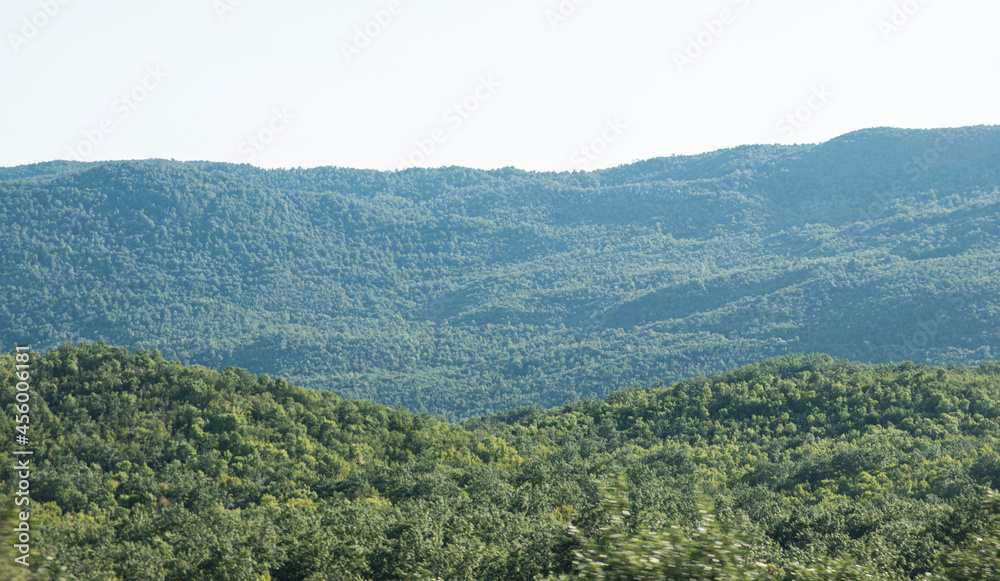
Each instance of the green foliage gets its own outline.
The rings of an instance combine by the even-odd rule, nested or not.
[[[37,560],[38,550],[32,551],[28,560],[29,564],[28,568],[13,560],[24,555],[13,546],[19,541],[13,540],[16,534],[11,532],[20,524],[19,513],[23,510],[15,505],[15,497],[0,493],[0,531],[4,531],[0,538],[4,540],[0,547],[0,577],[6,581],[31,581],[38,578],[34,573],[31,567]]]
[[[622,581],[653,581],[663,579],[683,579],[712,581],[751,580],[764,577],[768,569],[767,564],[752,562],[748,555],[748,547],[742,535],[720,525],[713,511],[705,501],[698,502],[700,516],[693,529],[684,533],[675,524],[657,533],[642,529],[631,531],[632,507],[625,494],[625,481],[620,475],[615,486],[603,488],[604,508],[608,517],[608,524],[600,528],[595,539],[581,539],[581,550],[577,553],[575,578],[597,581],[609,580]],[[571,526],[571,532],[580,537],[579,530]]]
[[[551,173],[453,168],[380,172],[336,168],[265,170],[243,165],[159,161],[46,164],[0,169],[0,268],[0,340],[48,350],[66,341],[103,340],[118,345],[161,348],[167,357],[220,369],[230,365],[288,378],[300,385],[458,419],[534,403],[553,407],[573,398],[602,397],[633,382],[674,381],[794,352],[822,352],[853,360],[979,363],[1000,353],[998,229],[1000,132],[995,126],[940,131],[872,130],[850,134],[821,145],[744,147],[696,156],[655,159],[597,172]]]
[[[982,516],[985,521],[980,530],[965,536],[964,542],[951,542],[939,556],[939,570],[940,578],[950,581],[985,581],[1000,578],[1000,496],[996,491],[988,489],[984,492],[981,504]]]
[[[705,579],[817,580],[992,579],[1000,556],[1000,505],[991,489],[998,480],[1000,377],[993,362],[976,368],[857,364],[820,356],[791,356],[675,384],[617,391],[604,400],[574,401],[557,408],[526,407],[457,424],[441,418],[339,397],[230,367],[221,372],[166,360],[158,352],[89,343],[63,346],[33,359],[31,512],[36,556],[31,572],[38,579],[120,580],[535,579]],[[14,361],[0,357],[0,433],[13,433]],[[8,491],[15,481],[10,439],[0,439],[0,480]]]

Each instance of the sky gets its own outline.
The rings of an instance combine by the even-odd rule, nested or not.
[[[999,1],[990,0],[378,0],[326,2],[312,0],[5,0],[0,7],[0,132],[0,167],[60,159],[96,160],[161,158],[249,163],[264,167],[340,166],[386,170],[454,165],[489,169],[508,166],[537,171],[592,170],[660,156],[698,153],[750,143],[818,143],[858,129],[881,126],[924,128],[1000,124]]]

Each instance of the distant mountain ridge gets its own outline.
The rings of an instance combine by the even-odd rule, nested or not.
[[[463,417],[530,403],[552,405],[640,382],[678,379],[794,352],[822,352],[855,360],[977,363],[1000,354],[1000,260],[1000,126],[934,130],[860,130],[819,145],[750,145],[698,155],[659,158],[595,172],[531,172],[508,168],[488,171],[454,167],[386,172],[337,168],[266,170],[246,165],[155,160],[81,163],[62,161],[0,169],[0,269],[0,340],[48,348],[70,340],[105,340],[114,344],[155,347],[186,362],[218,367],[230,364],[287,377],[300,384],[393,405]]]

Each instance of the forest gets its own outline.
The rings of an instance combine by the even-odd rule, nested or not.
[[[561,579],[828,580],[996,580],[1000,566],[1000,361],[976,365],[867,364],[818,355],[793,355],[669,384],[634,386],[548,409],[532,405],[462,421],[340,397],[232,367],[219,371],[165,359],[159,351],[85,342],[31,354],[31,484],[32,568],[11,568],[11,543],[0,544],[0,573],[6,579],[113,581],[206,580],[557,580]],[[0,401],[6,402],[0,433],[15,434],[16,358],[0,356]],[[0,478],[6,486],[16,479],[12,438],[0,438]],[[8,532],[17,518],[13,496],[0,497],[0,528]]]
[[[488,171],[453,167],[385,172],[339,168],[265,170],[246,165],[160,160],[80,163],[63,161],[0,169],[0,339],[46,352],[67,342],[102,341],[132,349],[157,349],[167,358],[219,371],[231,365],[284,378],[302,386],[457,421],[535,404],[548,408],[618,392],[636,383],[674,382],[801,351],[870,363],[977,364],[1000,354],[1000,259],[1000,127],[931,130],[861,130],[818,145],[753,145],[699,155],[659,158],[595,172],[543,173],[506,168]]]

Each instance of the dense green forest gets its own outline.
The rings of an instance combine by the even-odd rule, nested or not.
[[[334,168],[265,170],[246,165],[161,161],[81,163],[55,162],[0,170],[0,342],[47,350],[68,341],[103,340],[115,345],[161,349],[166,357],[215,369],[233,365],[342,395],[458,419],[534,403],[551,406],[623,388],[635,382],[673,381],[794,352],[821,352],[863,362],[979,363],[1000,354],[1000,259],[1000,127],[978,127],[938,131],[868,129],[813,146],[748,146],[695,156],[662,158],[596,172],[554,173],[454,168],[384,172]]]
[[[234,368],[217,371],[164,359],[159,352],[85,343],[31,355],[31,510],[34,550],[29,578],[99,581],[218,580],[498,580],[613,579],[818,580],[996,580],[1000,561],[1000,361],[972,367],[853,363],[820,355],[792,355],[679,383],[622,389],[601,400],[576,401],[548,410],[534,405],[455,423],[433,416],[340,397]],[[15,361],[10,355],[0,358],[0,433],[15,434]],[[0,438],[0,476],[6,491],[16,478],[11,437]],[[3,530],[12,530],[13,498],[4,497]],[[0,573],[17,580],[4,553]]]

